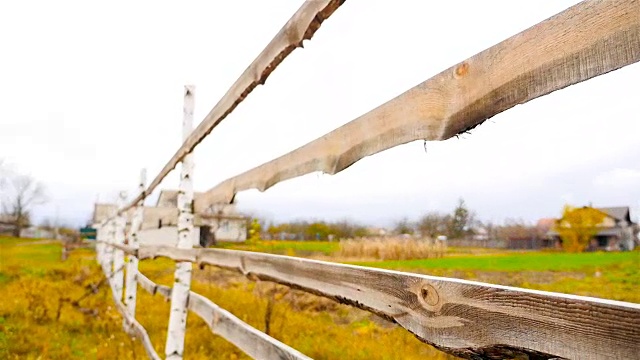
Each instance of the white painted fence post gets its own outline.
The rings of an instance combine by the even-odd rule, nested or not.
[[[114,285],[114,294],[119,301],[122,301],[123,296],[124,278],[124,252],[119,249],[114,249],[113,264],[114,277],[113,281]],[[114,231],[113,240],[116,245],[124,245],[124,234],[126,226],[126,216],[124,213],[117,216],[114,221]],[[119,195],[117,205],[117,211],[123,208],[126,198],[126,193],[122,191]]]
[[[187,316],[187,303],[190,289],[192,262],[178,262],[176,266],[175,277],[171,294],[171,306],[165,350],[166,360],[181,360],[183,355]],[[188,154],[182,161],[180,183],[177,201],[177,206],[179,211],[178,220],[178,238],[177,247],[186,249],[192,248],[194,235],[193,226],[193,185],[192,181],[193,171],[193,154]],[[183,115],[183,139],[187,138],[191,132],[193,127],[194,93],[195,87],[191,85],[185,86]]]
[[[132,255],[128,255],[127,258],[125,297],[124,301],[131,316],[135,318],[137,290],[136,274],[138,273],[138,258]],[[132,219],[128,238],[129,242],[128,245],[136,249],[139,249],[139,241],[138,236],[143,219],[144,210],[144,196],[136,205]],[[144,195],[146,180],[146,170],[142,169],[140,176],[139,192]],[[128,325],[125,319],[125,328],[126,330]]]

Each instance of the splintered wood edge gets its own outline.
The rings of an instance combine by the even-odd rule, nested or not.
[[[640,61],[640,2],[632,0],[621,1],[584,1],[501,42],[457,64],[354,120],[297,149],[220,183],[195,200],[195,213],[201,212],[215,203],[230,203],[238,192],[251,189],[265,191],[280,182],[318,171],[332,175],[344,170],[361,159],[399,145],[418,140],[444,140],[469,130],[495,115],[515,106],[566,87]]]
[[[211,265],[236,271],[250,278],[274,282],[350,305],[376,314],[403,327],[421,340],[446,352],[466,358],[493,358],[503,356],[525,355],[540,358],[570,358],[595,359],[611,355],[621,359],[632,358],[640,351],[640,304],[482,283],[473,281],[432,276],[261,253],[218,249],[200,249],[178,250],[172,247],[144,246],[139,249],[140,259],[164,257],[179,261],[188,261],[203,265]]]
[[[188,305],[189,309],[199,316],[210,328],[211,332],[218,335],[232,343],[248,355],[256,359],[294,359],[305,360],[312,359],[298,351],[250,326],[226,310],[220,307],[204,296],[191,291],[189,295]],[[171,298],[171,288],[155,283],[142,274],[138,272],[137,279],[141,287],[153,295],[160,294],[167,300]]]
[[[264,49],[240,76],[176,152],[169,161],[152,181],[144,192],[119,211],[123,212],[133,207],[151,193],[185,156],[189,153],[222,121],[259,85],[263,85],[271,73],[298,47],[303,47],[303,40],[310,40],[321,25],[328,18],[343,4],[345,0],[311,0],[305,2],[292,16]]]

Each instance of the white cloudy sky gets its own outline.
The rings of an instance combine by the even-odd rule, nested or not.
[[[196,122],[202,119],[238,76],[303,2],[299,1],[112,1],[106,2],[25,0],[0,2],[0,157],[47,184],[51,201],[37,211],[38,218],[52,217],[58,207],[61,218],[76,225],[89,218],[94,200],[111,200],[119,189],[134,190],[140,168],[145,167],[154,176],[180,145],[183,84],[196,85]],[[314,174],[278,185],[264,193],[251,191],[238,195],[241,208],[273,219],[312,218],[347,218],[384,225],[403,216],[415,217],[429,210],[449,211],[460,196],[484,219],[498,221],[510,216],[529,220],[558,215],[563,204],[607,206],[626,205],[636,209],[640,202],[640,120],[639,64],[633,65],[538,99],[502,113],[461,138],[427,144],[426,155],[421,142],[404,145],[366,159],[335,176]],[[495,1],[348,0],[301,49],[296,50],[262,85],[196,149],[195,189],[206,190],[220,181],[306,143],[390,99],[448,67],[572,5],[578,1]],[[177,187],[176,170],[160,187]]]

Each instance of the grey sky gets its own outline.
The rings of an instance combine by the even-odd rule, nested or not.
[[[113,1],[101,4],[78,1],[22,1],[0,3],[0,44],[3,56],[0,62],[0,157],[47,183],[52,202],[37,210],[37,218],[52,217],[57,206],[61,217],[77,225],[88,218],[98,193],[101,201],[111,200],[119,189],[135,190],[139,169],[146,166],[151,177],[156,174],[178,147],[181,139],[182,85],[196,85],[196,121],[200,121],[297,8],[302,1],[165,2],[147,1]],[[386,224],[402,216],[414,217],[429,210],[449,211],[461,195],[482,219],[500,220],[510,216],[529,220],[558,215],[564,202],[602,206],[629,205],[635,210],[640,203],[639,89],[640,65],[636,64],[551,94],[498,115],[461,138],[427,144],[426,155],[421,142],[401,146],[366,159],[335,176],[314,174],[277,185],[265,193],[251,191],[238,195],[240,207],[274,219],[309,217],[332,219],[346,217],[367,222]],[[348,0],[301,49],[297,50],[195,150],[195,189],[206,190],[220,181],[291,150],[347,122],[448,67],[578,2],[453,1],[449,2]],[[176,188],[179,172],[174,171],[160,188]]]

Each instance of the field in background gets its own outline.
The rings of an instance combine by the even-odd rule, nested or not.
[[[305,257],[315,255],[324,255],[328,256],[333,254],[339,250],[339,242],[317,241],[286,241],[264,240],[253,244],[221,242],[215,247],[239,250],[265,252],[276,254],[292,256],[300,256]]]
[[[387,258],[397,258],[409,256],[399,252],[399,243],[414,245],[416,249],[412,257],[421,253],[427,257],[440,257],[444,251],[439,247],[436,252],[430,249],[436,247],[427,243],[419,245],[422,241],[397,239],[389,242],[378,241],[368,246],[363,246],[369,241],[350,240],[340,241],[313,241],[265,240],[254,243],[219,242],[214,248],[230,249],[270,253],[274,254],[332,260],[355,261],[381,260],[381,254]],[[444,252],[448,256],[482,255],[511,253],[507,250],[480,248],[454,247],[446,246]]]
[[[370,262],[359,262],[353,264],[414,272],[440,276],[453,277],[519,287],[596,297],[640,303],[640,250],[630,252],[611,252],[575,253],[545,252],[507,252],[477,256],[459,256],[440,259]]]
[[[444,242],[410,238],[406,239],[397,237],[386,237],[382,238],[351,239],[340,241],[339,246],[339,250],[334,254],[341,259],[349,259],[354,258],[380,260],[397,260],[420,259],[439,258],[443,257],[447,250],[446,244]]]
[[[640,303],[640,249],[632,252],[613,252],[567,253],[547,250],[541,251],[489,249],[479,248],[456,248],[448,247],[443,258],[434,258],[407,260],[373,261],[363,252],[358,252],[346,257],[337,242],[317,242],[271,241],[262,246],[225,244],[226,248],[240,249],[298,256],[304,256],[359,265],[486,282],[496,284],[596,297]],[[390,249],[397,248],[392,242]],[[321,250],[313,252],[314,247]]]
[[[5,297],[0,303],[0,359],[70,358],[75,359],[145,359],[145,354],[138,341],[132,341],[122,330],[122,319],[115,309],[92,252],[88,250],[75,250],[66,262],[61,261],[61,249],[58,243],[36,243],[0,237],[0,289]],[[268,330],[272,336],[317,359],[371,359],[420,358],[453,359],[421,342],[404,330],[365,312],[318,297],[269,283],[254,283],[232,272],[211,268],[201,269],[194,267],[193,288],[261,331]],[[483,281],[492,283],[614,299],[640,303],[640,252],[571,254],[542,252],[524,252],[477,249],[449,249],[444,258],[417,260],[357,262],[363,265]],[[206,324],[195,316],[189,316],[186,344],[189,359],[246,359],[243,353],[224,340],[211,334]],[[338,260],[338,242],[313,242],[271,241],[252,245],[224,244],[223,247]],[[157,350],[163,352],[166,333],[169,305],[159,296],[153,297],[140,288],[137,317],[148,330]],[[172,284],[173,262],[165,259],[141,262],[141,269],[150,279],[163,284]]]

